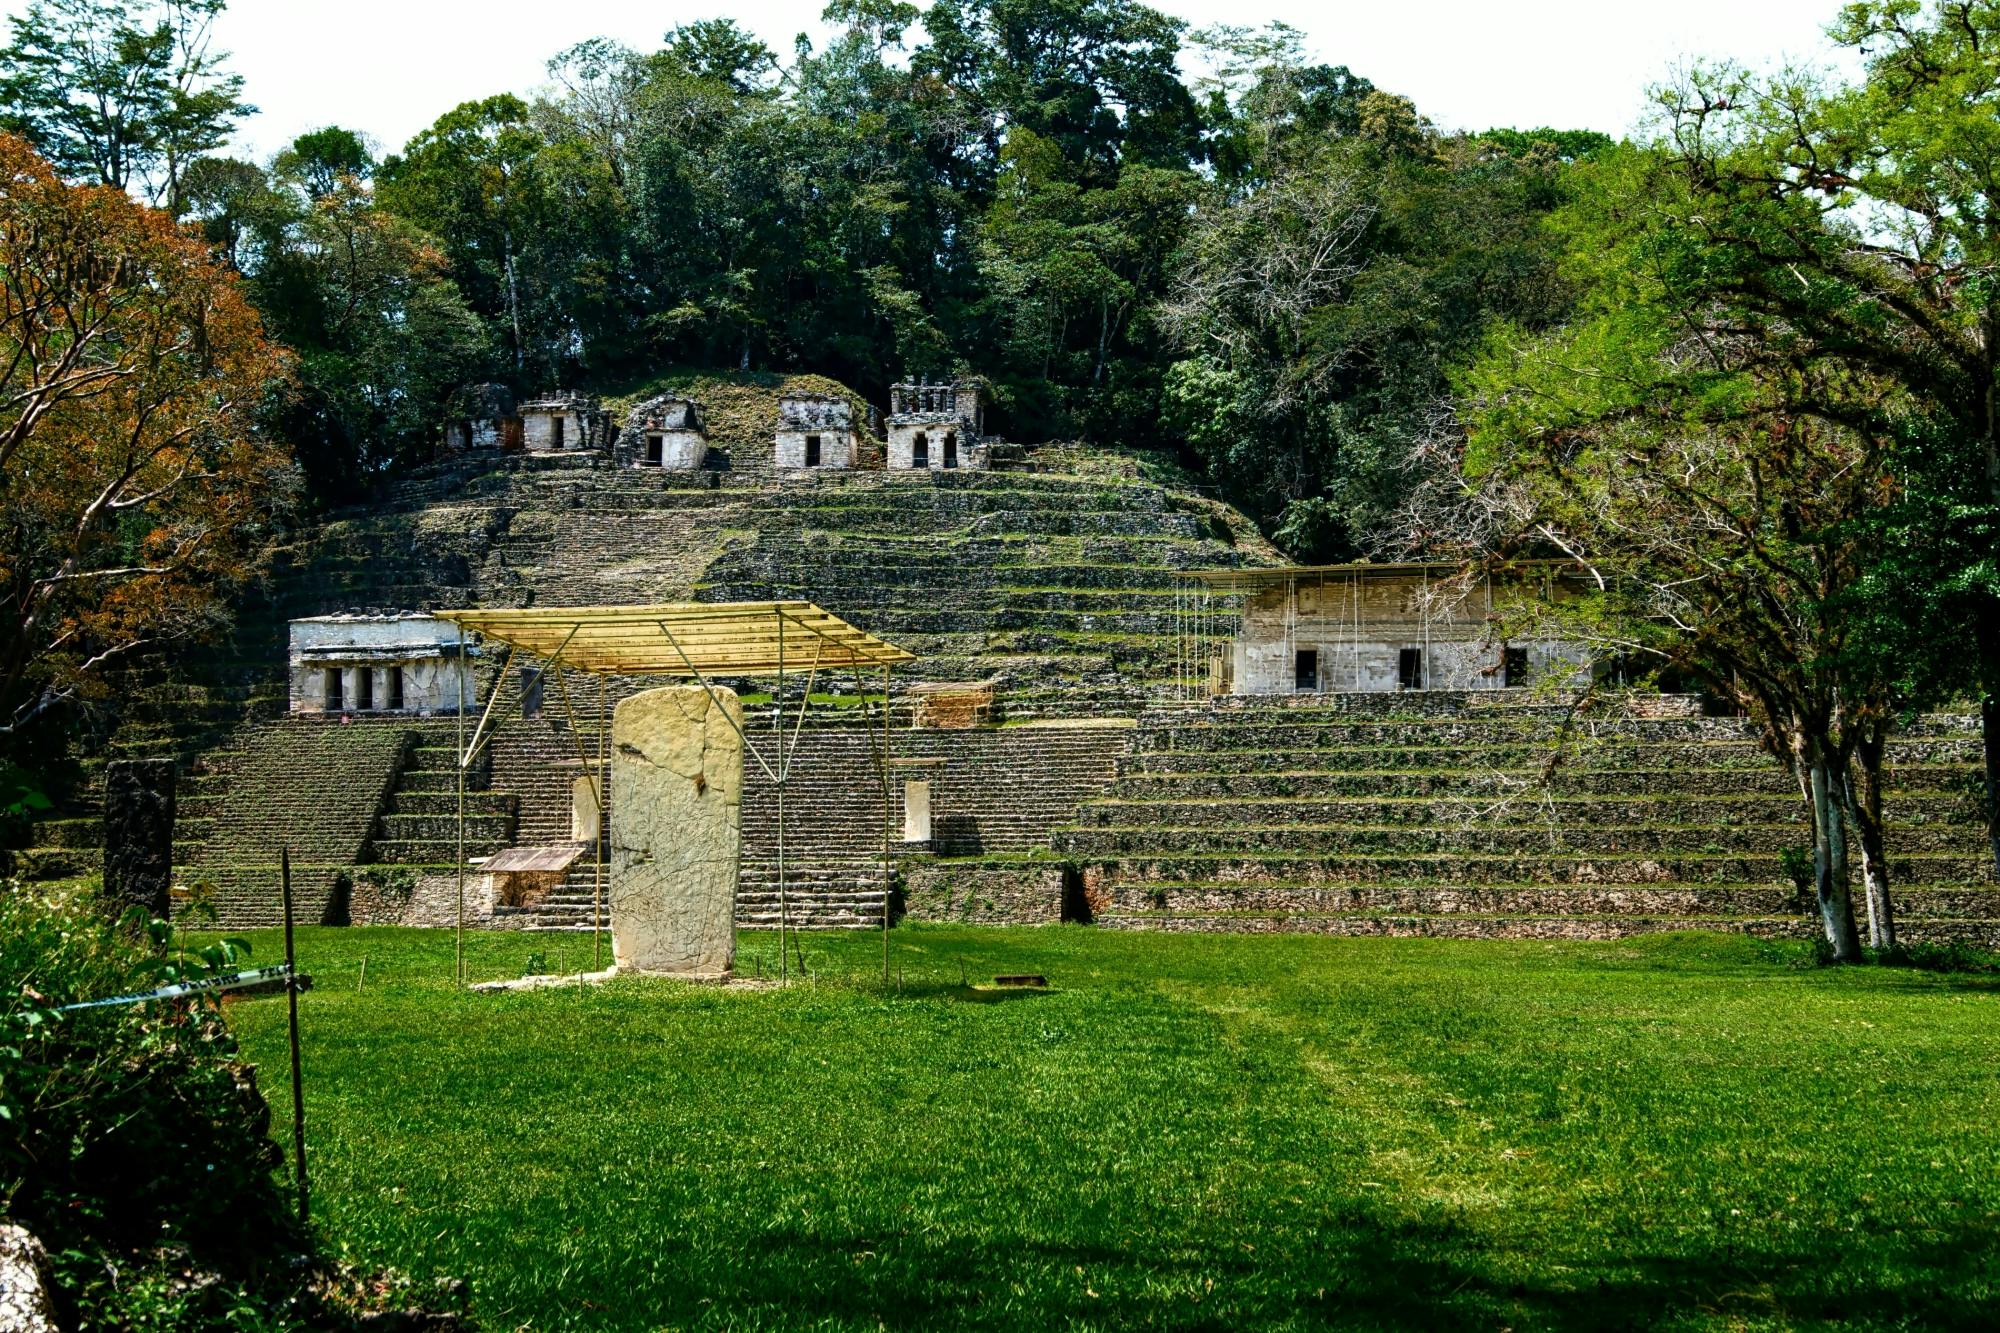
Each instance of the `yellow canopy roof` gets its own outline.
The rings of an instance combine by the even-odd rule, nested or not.
[[[808,601],[440,610],[432,614],[485,637],[576,670],[601,674],[676,676],[750,676],[846,667],[890,665],[915,660],[915,655],[855,627]]]

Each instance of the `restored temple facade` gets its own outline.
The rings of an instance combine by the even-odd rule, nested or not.
[[[1554,680],[1581,686],[1589,677],[1590,658],[1583,645],[1554,638],[1506,638],[1507,609],[1529,599],[1567,595],[1571,579],[1563,566],[1536,563],[1511,576],[1467,575],[1455,564],[1359,564],[1200,571],[1192,575],[1212,591],[1241,599],[1237,627],[1231,642],[1209,660],[1211,693],[1255,696],[1413,690],[1475,691],[1521,688]]]
[[[787,394],[779,399],[779,420],[775,438],[775,467],[785,471],[855,468],[859,463],[859,441],[853,403],[841,396],[813,394]]]
[[[617,459],[623,466],[674,471],[694,471],[703,468],[708,455],[708,436],[702,405],[693,398],[665,394],[642,403],[629,414],[616,444]]]
[[[961,381],[949,384],[899,383],[891,387],[891,411],[886,420],[887,432],[886,467],[890,471],[984,470],[988,465],[988,453],[983,434],[983,389],[977,382]]]
[[[289,622],[289,711],[294,714],[348,713],[427,715],[457,713],[473,696],[460,655],[459,631],[453,625],[419,613],[349,613],[297,619]]]
[[[579,451],[602,447],[608,420],[596,399],[574,393],[561,393],[522,403],[519,408],[521,447],[530,452]]]

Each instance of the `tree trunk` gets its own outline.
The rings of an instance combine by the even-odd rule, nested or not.
[[[1862,861],[1862,871],[1869,923],[1871,948],[1892,949],[1897,945],[1882,805],[1883,771],[1886,743],[1881,731],[1871,728],[1857,745],[1846,781],[1847,811],[1853,823]]]
[[[1834,962],[1859,962],[1862,953],[1851,900],[1845,831],[1840,798],[1843,777],[1820,751],[1808,765],[1810,798],[1812,805],[1816,900]]]
[[[503,227],[504,267],[511,326],[514,340],[514,356],[517,373],[524,367],[524,344],[522,332],[514,251],[510,227]]]
[[[1980,609],[1976,622],[1976,636],[1980,662],[1981,714],[1987,830],[1993,877],[2000,881],[2000,606],[1988,604]]]

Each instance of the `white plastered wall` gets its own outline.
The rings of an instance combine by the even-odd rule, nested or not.
[[[829,429],[818,431],[780,431],[776,433],[775,464],[779,469],[806,470],[806,440],[809,433],[820,438],[820,460],[816,469],[849,469],[855,465],[856,445],[854,433],[850,430]]]
[[[1504,649],[1511,647],[1527,649],[1529,684],[1586,665],[1589,657],[1582,645],[1553,640],[1501,641],[1488,620],[1488,590],[1482,586],[1467,594],[1442,595],[1421,576],[1299,581],[1295,594],[1281,586],[1249,596],[1231,652],[1234,691],[1246,695],[1302,693],[1297,681],[1298,652],[1317,653],[1317,692],[1392,692],[1400,689],[1402,651],[1415,648],[1422,654],[1424,689],[1464,691],[1505,688]]]

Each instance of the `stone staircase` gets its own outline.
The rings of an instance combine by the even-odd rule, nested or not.
[[[458,839],[455,723],[432,721],[411,748],[374,825],[372,846],[375,861],[421,872],[449,872],[457,865]],[[490,769],[476,763],[467,776],[465,852],[470,863],[512,844],[515,836],[517,799],[512,793],[489,790]]]
[[[1735,719],[1637,716],[1617,704],[1577,714],[1566,705],[1476,695],[1339,696],[1303,706],[1287,701],[1147,715],[1113,785],[1052,838],[1055,852],[1078,863],[1096,921],[1122,928],[1482,936],[1602,937],[1638,931],[1697,927],[1805,935],[1816,926],[1780,865],[1780,852],[1808,844],[1804,805],[1791,781]],[[1890,847],[1902,929],[1908,938],[2000,940],[2000,893],[1984,860],[1973,719],[1933,716],[1891,742]]]
[[[405,719],[362,720],[346,726],[333,719],[286,719],[246,729],[224,768],[208,775],[221,779],[204,794],[206,834],[182,878],[210,885],[219,924],[232,929],[280,924],[279,848],[290,848],[296,920],[307,923],[338,920],[345,909],[336,890],[340,877],[371,858],[372,832],[400,773],[417,745],[419,732]]]

